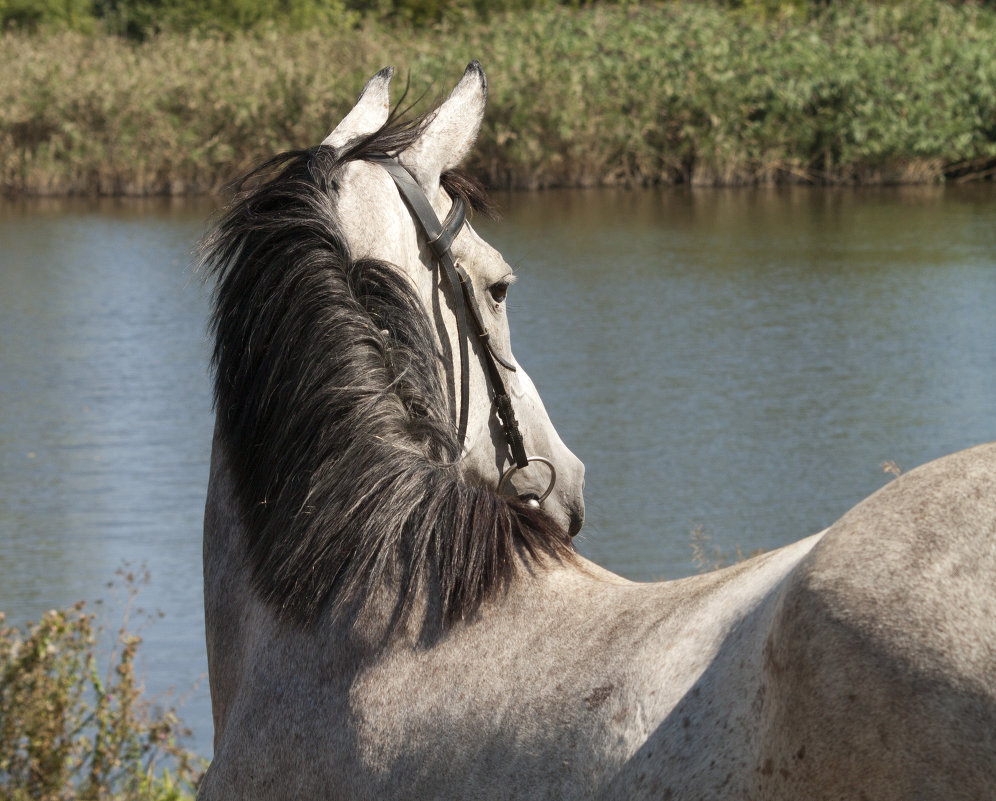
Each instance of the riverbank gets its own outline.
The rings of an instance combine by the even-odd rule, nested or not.
[[[412,96],[444,94],[471,58],[482,60],[490,80],[489,114],[470,168],[492,186],[521,188],[688,183],[699,185],[905,183],[992,178],[996,168],[996,9],[921,0],[905,0],[887,6],[836,4],[822,17],[764,19],[703,4],[677,3],[631,7],[552,8],[442,25],[414,33],[368,22],[355,29],[286,33],[275,30],[237,35],[162,34],[143,43],[70,32],[3,34],[0,50],[0,191],[8,195],[121,195],[210,193],[273,152],[319,142],[348,108],[366,78],[386,64],[395,64],[400,85],[411,74]]]

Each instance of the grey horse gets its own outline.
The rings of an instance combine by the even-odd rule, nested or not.
[[[570,544],[583,519],[583,468],[558,437],[529,378],[512,356],[504,300],[515,278],[505,261],[464,220],[464,210],[488,211],[484,193],[458,169],[483,123],[487,84],[476,61],[442,105],[415,121],[399,122],[389,108],[389,69],[371,79],[353,109],[320,146],[277,156],[248,177],[204,247],[204,263],[214,282],[216,424],[204,539],[205,603],[216,751],[198,795],[202,801],[298,799],[996,799],[996,446],[981,446],[929,464],[897,478],[820,534],[720,571],[671,582],[640,584],[624,580],[581,558]]]

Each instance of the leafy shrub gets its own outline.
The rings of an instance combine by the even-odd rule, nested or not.
[[[289,30],[300,30],[316,27],[350,27],[358,20],[358,15],[347,12],[344,0],[93,0],[93,12],[107,32],[140,39],[161,31],[187,32],[192,31],[219,31],[229,33],[252,30],[271,24]]]
[[[635,7],[641,5],[641,0],[200,0],[4,0],[0,0],[0,28],[35,30],[42,28],[92,31],[99,27],[105,32],[141,40],[159,32],[248,31],[271,26],[286,30],[301,30],[315,26],[352,27],[365,18],[423,28],[448,20],[486,19],[511,13],[550,8]],[[705,5],[742,12],[751,19],[816,15],[828,8],[850,3],[831,0],[713,0]],[[956,5],[963,4],[996,6],[996,0],[938,0]],[[866,4],[892,5],[896,0],[865,0]]]
[[[42,27],[53,27],[87,31],[92,31],[95,26],[92,0],[0,0],[0,27],[25,29],[33,32]]]
[[[122,801],[127,798],[154,801],[182,801],[191,797],[200,767],[199,760],[178,744],[184,730],[174,710],[160,710],[144,699],[135,675],[135,658],[141,639],[121,628],[105,677],[98,669],[97,644],[99,633],[82,603],[69,609],[47,612],[39,623],[21,628],[9,627],[0,613],[0,796],[9,801]]]

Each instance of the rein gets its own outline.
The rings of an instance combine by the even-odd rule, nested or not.
[[[466,221],[466,205],[460,197],[453,197],[451,208],[444,222],[440,223],[429,199],[407,168],[391,157],[368,155],[365,160],[378,164],[388,172],[412,214],[419,223],[436,262],[445,277],[457,322],[461,367],[460,398],[458,418],[458,436],[462,447],[466,443],[469,410],[469,341],[472,333],[481,341],[484,366],[506,442],[515,463],[501,477],[497,489],[500,493],[514,472],[526,468],[530,462],[542,462],[551,470],[551,481],[542,496],[533,499],[537,504],[550,495],[556,483],[556,470],[548,458],[527,455],[522,437],[499,365],[512,372],[518,369],[498,352],[485,325],[471,280],[462,266],[453,257],[451,246]]]

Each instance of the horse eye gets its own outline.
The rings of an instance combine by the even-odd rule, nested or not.
[[[503,303],[506,298],[509,285],[507,282],[500,282],[495,284],[494,284],[487,289],[489,293],[496,303]]]

